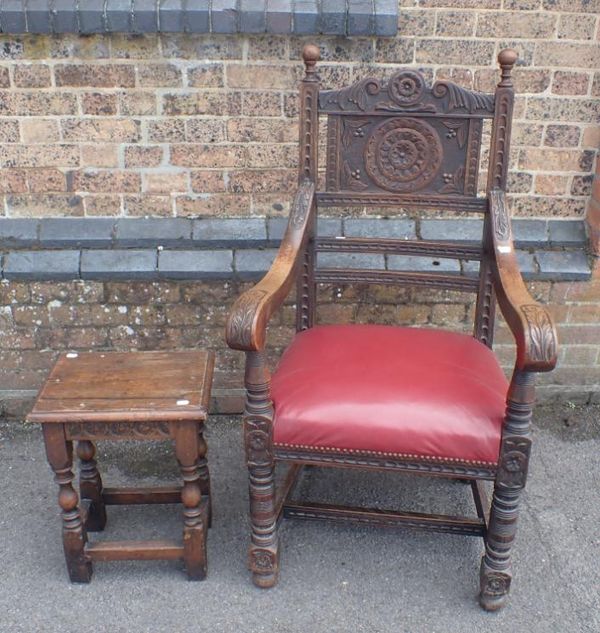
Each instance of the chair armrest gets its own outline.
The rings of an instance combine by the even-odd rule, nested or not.
[[[517,260],[513,243],[511,225],[503,190],[493,189],[489,195],[489,210],[492,221],[492,230],[494,287],[500,308],[516,341],[517,349],[516,369],[526,371],[539,372],[550,371],[555,367],[557,358],[557,337],[553,320],[548,310],[533,299],[524,283]]]
[[[270,269],[260,282],[239,297],[234,304],[227,321],[226,330],[226,341],[230,348],[247,351],[258,351],[264,349],[267,325],[271,315],[282,305],[294,282],[299,260],[307,241],[310,225],[314,210],[315,194],[315,184],[306,179],[299,186],[291,209],[287,227],[277,255]]]

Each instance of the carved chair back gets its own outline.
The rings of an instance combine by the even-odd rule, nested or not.
[[[300,86],[300,180],[318,181],[317,147],[319,118],[326,118],[327,141],[324,191],[317,191],[317,206],[398,207],[409,210],[421,208],[482,214],[484,218],[481,245],[382,238],[318,238],[314,221],[309,228],[310,234],[298,285],[298,329],[306,329],[315,322],[315,283],[403,283],[477,292],[474,336],[491,347],[495,306],[492,285],[489,251],[494,222],[490,220],[488,198],[477,196],[479,168],[484,120],[492,120],[487,187],[488,196],[495,189],[505,190],[514,94],[510,73],[516,60],[514,51],[502,51],[499,56],[502,76],[494,94],[485,94],[465,89],[449,81],[437,81],[430,87],[421,72],[402,68],[386,81],[368,77],[340,90],[321,90],[316,68],[319,48],[306,46],[303,54],[306,72]],[[327,269],[316,268],[316,254],[320,252],[373,252],[481,261],[478,277],[417,272]],[[496,219],[497,231],[509,231],[508,217]]]

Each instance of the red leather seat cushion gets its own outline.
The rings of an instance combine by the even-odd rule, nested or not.
[[[301,449],[313,448],[349,452],[367,452],[408,458],[412,457],[489,464],[497,464],[508,383],[492,351],[469,335],[445,331],[376,325],[342,325],[338,326],[318,326],[298,334],[285,352],[272,379],[272,396],[275,410],[274,441],[276,445]]]

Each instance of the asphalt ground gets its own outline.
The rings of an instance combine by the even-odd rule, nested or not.
[[[213,483],[214,521],[208,537],[209,577],[203,582],[188,582],[178,562],[129,562],[97,563],[90,585],[70,585],[65,571],[55,486],[44,455],[40,430],[15,423],[0,424],[0,632],[191,633],[196,632],[269,633],[482,633],[600,633],[600,409],[567,404],[538,408],[534,431],[535,444],[514,553],[514,575],[511,601],[503,611],[490,615],[477,605],[478,568],[483,544],[478,538],[404,530],[341,526],[318,522],[284,521],[281,530],[281,572],[279,584],[269,591],[253,587],[245,567],[247,540],[247,491],[239,418],[213,417],[208,424],[209,459]],[[465,484],[411,476],[314,469],[307,472],[296,494],[311,498],[406,509],[469,514],[474,511],[469,487]],[[147,485],[178,480],[175,460],[169,443],[99,443],[99,461],[106,485]],[[180,506],[109,507],[109,521],[104,538],[171,538],[181,533]]]

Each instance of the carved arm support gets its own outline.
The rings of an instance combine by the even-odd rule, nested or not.
[[[258,284],[240,296],[233,306],[226,325],[226,339],[230,348],[247,351],[259,351],[264,349],[267,325],[271,316],[281,305],[293,286],[301,254],[306,244],[309,234],[308,229],[315,209],[315,186],[311,181],[305,180],[300,184],[294,199],[286,230],[276,258],[267,274]]]
[[[538,372],[550,371],[554,368],[557,358],[557,338],[553,320],[548,310],[533,299],[523,281],[517,260],[512,237],[511,225],[504,192],[498,189],[492,189],[489,195],[489,211],[491,215],[493,228],[492,232],[494,284],[500,308],[515,338],[517,349],[516,369],[521,371]]]

